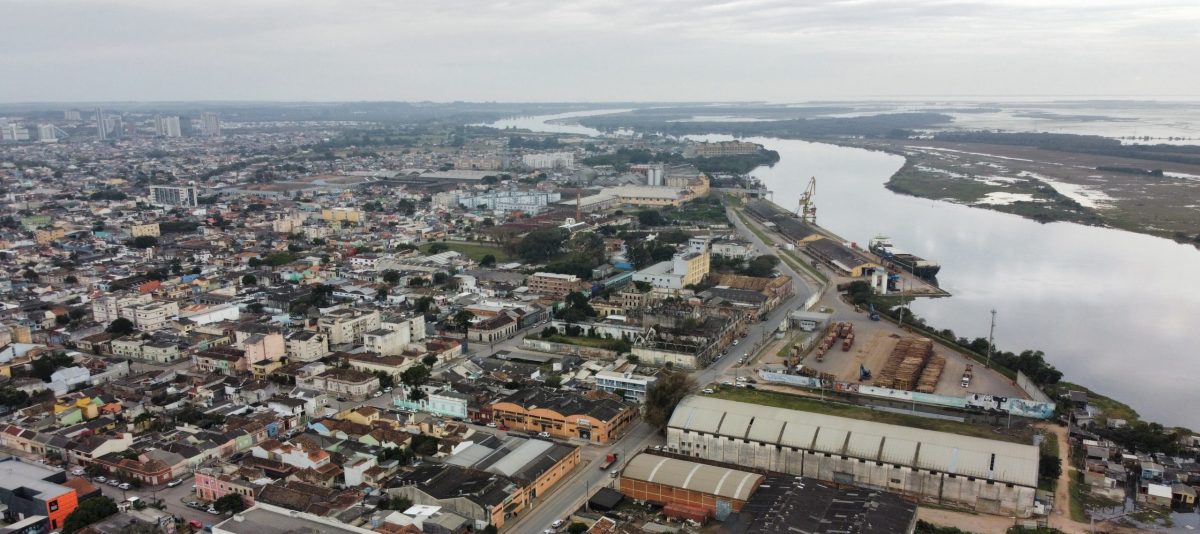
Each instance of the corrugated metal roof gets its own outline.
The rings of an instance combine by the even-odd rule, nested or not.
[[[548,450],[553,447],[553,443],[548,441],[529,439],[513,450],[502,459],[498,461],[489,468],[488,471],[502,474],[510,476],[519,471],[529,463]]]
[[[850,456],[863,459],[1029,486],[1037,486],[1039,452],[1035,446],[820,414],[691,395],[681,401],[672,416],[668,426],[685,430],[717,434],[717,423],[723,420],[735,421],[739,424],[721,425],[719,434],[735,438]],[[747,425],[740,424],[743,419],[750,419]],[[730,433],[743,428],[743,433]]]
[[[688,461],[646,454],[640,454],[630,459],[620,476],[626,478],[666,485],[737,500],[747,500],[762,481],[764,477],[758,474]]]

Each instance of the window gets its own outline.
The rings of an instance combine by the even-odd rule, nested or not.
[[[49,511],[52,512],[58,511],[59,507],[57,500],[53,500],[55,501],[50,501],[48,504]]]

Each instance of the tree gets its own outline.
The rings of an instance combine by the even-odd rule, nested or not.
[[[389,285],[394,286],[400,282],[401,276],[398,270],[392,269],[388,269],[383,272],[383,281]]]
[[[246,508],[245,503],[241,495],[236,493],[228,493],[213,502],[213,508],[220,512],[240,513]]]
[[[647,391],[644,419],[650,424],[660,428],[665,427],[678,403],[695,387],[695,382],[689,375],[683,372],[670,372],[655,382]]]
[[[257,268],[261,266],[263,262],[260,258],[256,257],[251,257],[247,263],[251,268]]]
[[[582,534],[586,532],[589,528],[587,524],[580,522],[572,522],[568,527],[567,532],[570,534]]]
[[[415,388],[425,384],[430,379],[430,368],[423,365],[413,365],[401,373],[401,382],[407,386]]]
[[[645,210],[637,212],[637,216],[639,223],[643,226],[659,226],[666,225],[668,222],[658,210]]]
[[[421,313],[425,313],[430,310],[433,305],[433,301],[432,297],[427,296],[423,296],[416,300],[414,308]]]
[[[476,316],[471,312],[464,309],[456,313],[453,317],[453,321],[457,328],[464,332],[466,332],[472,320]]]
[[[241,283],[248,286],[253,285],[257,285],[257,277],[252,274],[245,274],[241,279]]]
[[[545,377],[544,382],[545,386],[552,388],[557,388],[561,386],[562,380],[561,375],[556,374],[552,374]]]
[[[555,227],[536,230],[528,233],[516,246],[517,254],[528,261],[537,262],[542,262],[558,254],[569,236],[569,232],[564,229]]]
[[[778,257],[771,255],[763,255],[757,257],[750,261],[746,269],[746,275],[757,277],[764,277],[768,276],[773,272],[780,262]]]
[[[491,254],[487,254],[481,258],[479,263],[483,267],[494,267],[497,261],[495,256]]]
[[[78,283],[78,278],[73,275],[69,275],[64,278],[64,282],[67,284],[73,284],[71,285]]]
[[[375,301],[385,301],[388,297],[389,293],[387,287],[381,287],[377,289],[375,297]]]
[[[449,250],[449,246],[445,243],[438,242],[436,243],[432,243],[428,248],[428,254],[438,254]]]
[[[434,355],[430,354],[422,358],[422,363],[426,366],[432,368],[438,361],[438,357]]]
[[[498,534],[498,528],[490,523],[483,529],[482,534]]]
[[[132,240],[132,246],[139,249],[144,249],[156,246],[158,241],[156,237],[152,236],[138,236]]]
[[[70,534],[118,512],[117,505],[111,500],[106,497],[93,497],[83,501],[65,518],[62,529],[64,534]]]
[[[1056,456],[1045,454],[1041,454],[1039,462],[1039,476],[1046,479],[1057,480],[1061,475],[1061,460]]]
[[[122,335],[127,335],[135,331],[134,324],[128,318],[120,317],[111,322],[106,331],[115,335],[121,336]]]
[[[605,262],[606,256],[603,238],[599,235],[593,232],[580,232],[572,236],[567,245],[567,247],[575,257],[588,263],[592,266]]]
[[[446,283],[449,278],[448,274],[444,272],[435,272],[432,277],[433,284],[437,285],[441,285]]]

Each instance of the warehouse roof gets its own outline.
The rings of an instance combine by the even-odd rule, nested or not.
[[[681,401],[672,416],[669,426],[678,429],[838,455],[1034,487],[1037,483],[1039,455],[1037,447],[981,438],[780,408],[765,409],[759,405],[691,395]]]
[[[694,462],[647,454],[639,454],[631,459],[620,475],[624,478],[655,483],[743,501],[748,500],[756,488],[761,484],[764,477],[758,474]]]

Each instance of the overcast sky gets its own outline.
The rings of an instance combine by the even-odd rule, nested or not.
[[[1018,0],[1002,2],[939,0],[621,0],[481,1],[431,0],[0,0],[0,101],[163,100],[381,100],[562,101],[751,100],[792,101],[890,96],[971,95],[1195,96],[1200,93],[1200,0]]]

